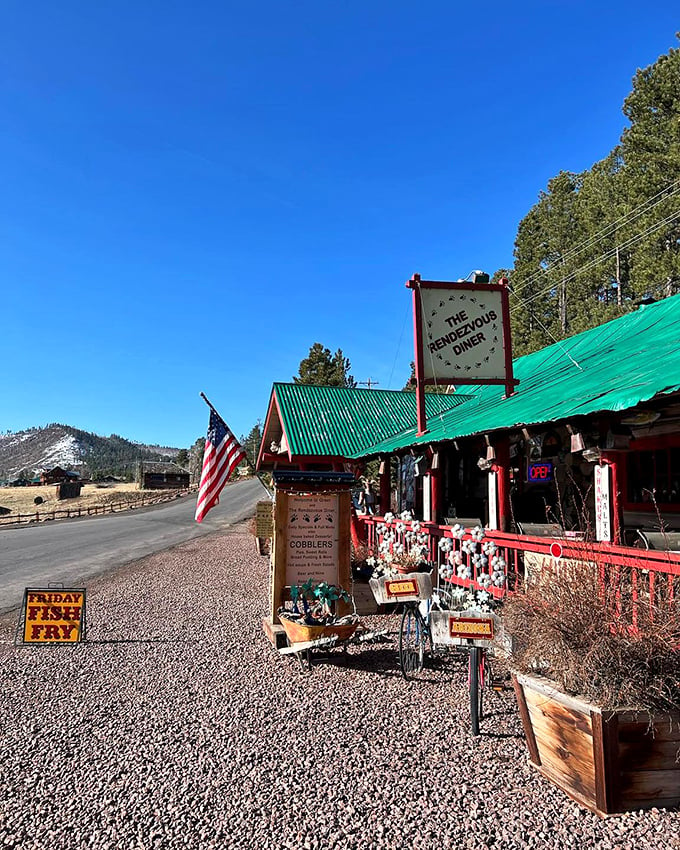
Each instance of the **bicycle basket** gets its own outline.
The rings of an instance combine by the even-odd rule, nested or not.
[[[377,604],[429,600],[432,594],[432,585],[430,573],[409,573],[404,575],[390,578],[384,576],[370,579],[369,583]]]

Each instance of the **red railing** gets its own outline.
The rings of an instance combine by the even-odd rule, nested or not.
[[[558,543],[561,550],[560,559],[563,563],[576,562],[595,564],[599,572],[600,585],[613,593],[619,612],[625,609],[631,612],[631,625],[636,626],[641,604],[652,610],[680,598],[680,552],[640,549],[600,542],[587,542],[565,538],[537,537],[485,530],[485,540],[493,541],[505,564],[504,569],[506,580],[503,587],[485,588],[498,599],[513,590],[528,573],[555,559],[550,546]],[[452,552],[461,551],[464,541],[472,539],[469,528],[460,540],[454,535],[451,527],[421,522],[420,533],[427,535],[427,559],[437,572],[449,555],[438,546],[441,539],[450,539]],[[375,551],[383,538],[376,529],[384,522],[382,517],[364,516],[358,518],[364,526],[368,548]],[[453,574],[447,581],[457,586],[477,588],[478,569],[470,556],[462,553],[462,559],[470,569],[471,578],[461,578],[453,567]],[[393,532],[398,519],[389,526]],[[405,522],[406,531],[411,528],[410,523]]]

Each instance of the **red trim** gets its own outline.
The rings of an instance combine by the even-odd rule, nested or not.
[[[458,286],[467,290],[480,291],[499,291],[507,290],[507,284],[476,284],[465,281],[439,281],[421,280],[419,275],[414,274],[412,281],[417,281],[421,288],[438,289],[447,289],[449,290]],[[411,287],[411,280],[406,285]]]
[[[503,343],[505,359],[506,383],[506,397],[512,396],[514,390],[514,386],[519,382],[514,379],[513,374],[512,343],[509,305],[508,282],[507,278],[501,278],[501,294],[502,312],[504,333],[503,334]]]
[[[264,448],[265,444],[265,439],[273,410],[272,400],[274,400],[275,392],[274,388],[272,388],[265,424],[262,433],[262,439],[258,454],[256,465],[256,470],[260,470],[260,466],[265,454],[271,454],[265,452]]]

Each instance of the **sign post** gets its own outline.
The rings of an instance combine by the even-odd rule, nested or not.
[[[351,582],[350,549],[351,487],[356,483],[352,473],[275,471],[273,475],[275,491],[271,581],[268,617],[263,622],[264,629],[272,643],[278,646],[279,635],[284,634],[277,613],[287,597],[287,589],[311,579],[315,584],[322,582],[339,586],[349,592]],[[339,603],[340,614],[345,603]]]

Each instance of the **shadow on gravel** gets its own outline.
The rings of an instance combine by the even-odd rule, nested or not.
[[[384,648],[366,648],[360,653],[350,653],[339,650],[312,653],[312,669],[318,665],[338,667],[374,674],[382,678],[403,678],[399,664],[398,651],[393,646]],[[458,677],[459,670],[440,661],[433,662],[430,660],[421,674],[412,680],[420,685],[439,685],[443,681],[452,681]]]
[[[82,643],[89,645],[131,644],[195,644],[200,642],[196,640],[152,638],[153,639],[113,639],[93,640],[87,639]]]

